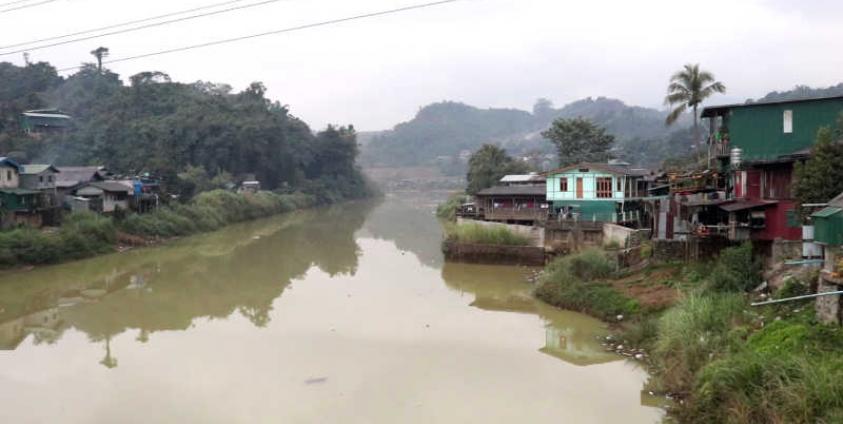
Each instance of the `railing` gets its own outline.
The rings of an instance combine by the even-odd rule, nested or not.
[[[525,208],[521,209],[511,208],[492,208],[484,210],[484,218],[487,220],[506,220],[529,221],[542,221],[547,219],[548,215],[548,210],[539,208]]]
[[[730,154],[730,146],[728,142],[716,142],[710,145],[711,153],[712,157],[728,157]]]

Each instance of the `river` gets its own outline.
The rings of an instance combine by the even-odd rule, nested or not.
[[[527,277],[533,269],[445,263],[439,249],[442,229],[431,212],[435,202],[424,196],[392,195],[383,201],[345,204],[323,210],[301,212],[235,226],[153,248],[140,249],[62,265],[0,274],[0,423],[269,423],[654,423],[664,414],[640,393],[648,374],[634,363],[603,351],[597,339],[607,334],[605,324],[583,315],[551,308],[531,298]]]

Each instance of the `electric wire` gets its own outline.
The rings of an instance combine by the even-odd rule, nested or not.
[[[457,2],[462,0],[443,0],[439,1],[426,3],[358,15],[291,27],[249,35],[197,44],[153,52],[104,61],[103,64],[110,64],[124,62],[144,58],[202,48],[241,41],[267,36],[338,24],[356,20],[360,20],[389,15],[415,10],[433,7]],[[65,72],[79,69],[83,66],[75,66],[57,70],[60,72]]]

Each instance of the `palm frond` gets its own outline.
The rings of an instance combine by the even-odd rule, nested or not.
[[[671,111],[666,118],[665,123],[669,126],[676,122],[679,118],[687,109],[687,104],[683,103]]]

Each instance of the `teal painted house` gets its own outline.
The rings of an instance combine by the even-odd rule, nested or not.
[[[624,221],[640,208],[641,199],[646,196],[649,183],[646,181],[647,171],[630,169],[626,167],[595,163],[581,163],[550,171],[546,174],[546,199],[552,206],[554,214],[561,217],[592,221],[615,222]]]

